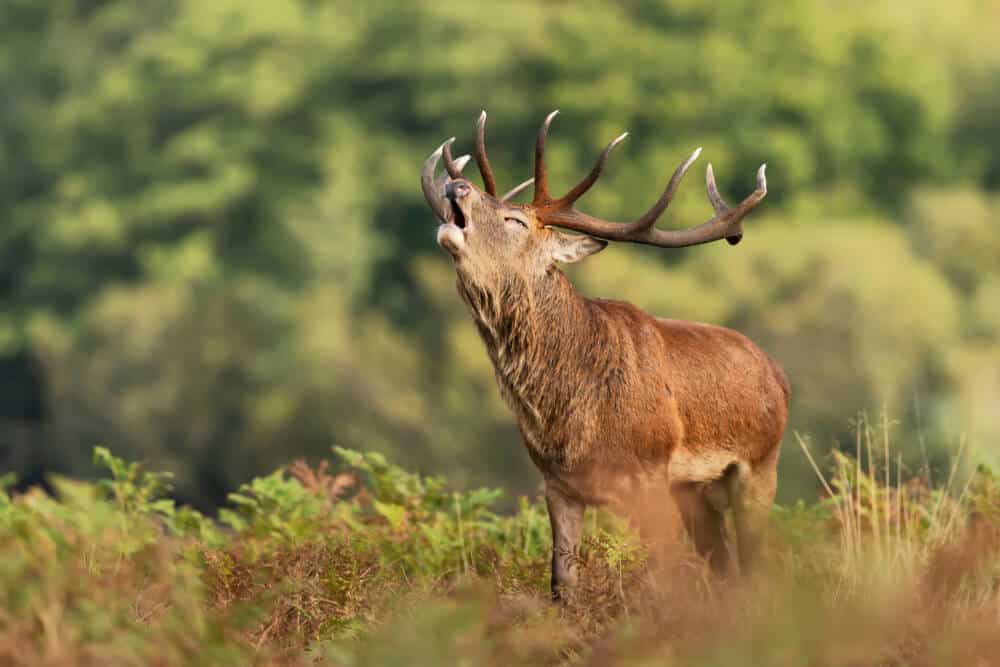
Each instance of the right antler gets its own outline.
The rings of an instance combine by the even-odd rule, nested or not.
[[[422,187],[425,197],[435,213],[441,220],[446,220],[449,214],[443,198],[443,185],[449,177],[453,179],[463,178],[462,170],[470,157],[466,155],[454,160],[451,153],[451,144],[456,140],[452,137],[444,143],[426,159],[422,173]],[[482,111],[477,123],[475,158],[483,179],[486,192],[492,196],[496,197],[496,182],[487,156],[485,144],[485,132],[486,112]],[[519,184],[498,199],[502,202],[508,202],[521,193],[534,182],[534,177]],[[438,180],[433,179],[438,161],[444,157],[445,172]]]
[[[531,204],[540,220],[545,224],[578,231],[610,241],[624,241],[671,248],[691,246],[723,239],[734,245],[742,239],[742,219],[766,197],[766,164],[762,164],[757,173],[756,189],[734,208],[728,206],[718,191],[710,163],[706,175],[708,196],[716,213],[714,217],[698,226],[683,230],[661,230],[654,227],[656,221],[669,205],[685,173],[701,153],[700,147],[675,170],[664,191],[654,205],[639,219],[627,223],[611,222],[588,215],[573,208],[573,204],[594,184],[600,175],[611,152],[628,134],[623,134],[615,139],[603,150],[591,172],[564,196],[553,200],[548,193],[547,171],[544,160],[545,144],[549,127],[558,111],[553,111],[546,118],[538,134],[535,149],[535,193]]]

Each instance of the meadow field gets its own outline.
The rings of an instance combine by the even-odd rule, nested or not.
[[[38,490],[0,494],[0,665],[832,665],[992,665],[999,659],[1000,479],[985,465],[970,470],[963,452],[943,477],[905,469],[883,426],[861,426],[855,452],[815,462],[825,493],[813,502],[774,507],[765,567],[750,576],[718,577],[682,543],[654,562],[620,519],[604,513],[588,514],[579,585],[561,605],[548,599],[549,526],[543,503],[523,496],[512,513],[495,513],[498,489],[455,489],[444,480],[410,473],[377,454],[338,449],[316,467],[298,461],[240,487],[214,518],[164,498],[171,479],[96,448],[93,457],[103,476],[96,483],[53,478],[55,497]],[[783,455],[814,459],[804,438]]]

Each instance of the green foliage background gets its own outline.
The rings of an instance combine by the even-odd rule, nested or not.
[[[331,445],[386,452],[404,464],[467,484],[489,484],[529,493],[539,482],[495,389],[489,364],[453,290],[450,263],[433,244],[434,224],[416,185],[421,161],[452,134],[467,151],[478,110],[488,108],[490,154],[503,187],[529,174],[532,136],[546,111],[561,108],[550,142],[553,185],[567,187],[587,169],[600,147],[624,128],[632,133],[583,207],[597,214],[620,218],[643,211],[678,162],[700,144],[732,200],[749,191],[757,163],[768,161],[770,194],[736,249],[723,244],[679,252],[615,247],[574,270],[574,280],[586,294],[628,299],[661,315],[711,321],[745,330],[786,367],[794,386],[793,424],[821,447],[852,442],[851,414],[888,410],[912,436],[911,461],[936,460],[963,435],[987,452],[1000,435],[1000,9],[991,0],[956,0],[943,9],[927,0],[527,2],[487,3],[195,0],[5,0],[0,11],[0,465],[32,483],[48,472],[88,473],[95,443],[175,473],[179,497],[203,507],[223,502],[227,490],[298,455],[322,457]],[[663,224],[695,225],[711,210],[693,174]],[[811,490],[811,473],[790,447],[783,461],[782,494],[787,500]]]

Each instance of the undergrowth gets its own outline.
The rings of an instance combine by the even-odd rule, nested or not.
[[[986,665],[1000,662],[1000,540],[1000,479],[985,466],[961,475],[961,451],[947,480],[932,485],[927,470],[908,475],[888,439],[865,429],[853,454],[834,452],[831,461],[815,461],[805,441],[799,441],[823,481],[824,495],[814,503],[774,508],[766,569],[751,576],[720,579],[680,544],[674,558],[654,562],[621,521],[607,514],[589,514],[578,586],[559,607],[550,603],[548,590],[549,526],[543,504],[523,498],[512,515],[492,510],[502,492],[493,489],[457,490],[444,479],[411,474],[374,453],[335,449],[336,469],[297,462],[241,487],[215,519],[169,500],[171,478],[96,448],[94,458],[107,475],[95,484],[53,477],[54,496],[35,490],[13,495],[10,478],[0,478],[0,665],[477,665],[646,664],[669,665]]]

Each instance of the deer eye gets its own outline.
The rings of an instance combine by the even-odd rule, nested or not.
[[[528,225],[525,221],[515,217],[505,217],[505,221],[509,223],[515,223],[526,229]]]

